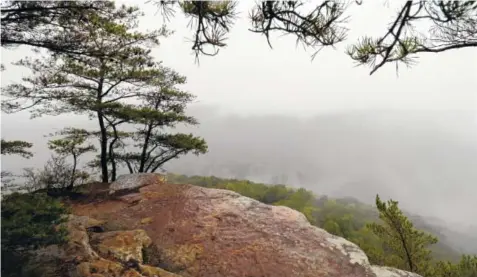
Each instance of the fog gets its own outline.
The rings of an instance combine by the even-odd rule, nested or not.
[[[243,115],[229,113],[218,107],[203,105],[193,105],[188,112],[197,117],[202,124],[194,127],[179,127],[177,131],[192,132],[205,138],[209,146],[207,155],[182,157],[167,164],[165,169],[172,172],[199,175],[211,175],[252,180],[268,183],[283,183],[291,186],[312,189],[317,195],[350,196],[371,204],[377,192],[383,197],[396,199],[407,209],[422,215],[435,217],[454,224],[477,225],[476,209],[477,179],[477,131],[474,113],[463,111],[397,111],[385,110],[354,111],[335,113],[322,113],[314,116],[302,117],[287,115]],[[95,127],[94,122],[76,117],[65,116],[52,126],[49,118],[39,119],[32,125],[26,113],[16,116],[17,121],[2,123],[3,137],[35,141],[35,157],[29,160],[13,157],[2,157],[4,168],[15,170],[27,166],[40,167],[50,154],[45,147],[48,139],[43,136],[67,126]]]
[[[384,198],[392,197],[409,211],[443,220],[440,224],[464,230],[471,224],[477,225],[477,80],[477,57],[475,49],[456,50],[434,55],[422,55],[413,68],[400,67],[397,77],[395,67],[390,64],[370,77],[368,68],[357,68],[344,53],[347,44],[338,45],[336,49],[324,49],[312,63],[310,57],[311,53],[295,47],[294,38],[272,36],[273,50],[269,48],[264,38],[247,31],[246,9],[254,3],[244,1],[239,3],[244,12],[234,27],[228,41],[229,45],[215,57],[203,57],[199,67],[189,53],[191,45],[183,38],[192,36],[186,20],[179,16],[167,24],[177,33],[161,42],[159,49],[152,49],[156,58],[189,78],[184,88],[197,96],[197,101],[188,111],[202,123],[198,126],[178,129],[202,135],[209,144],[209,153],[198,157],[189,156],[170,162],[165,169],[178,173],[243,178],[269,183],[283,183],[296,187],[305,187],[314,191],[317,195],[350,196],[371,204],[377,192]],[[27,112],[2,116],[2,138],[26,140],[34,143],[34,158],[27,160],[12,156],[2,157],[2,170],[18,171],[24,167],[41,167],[49,157],[45,135],[67,126],[82,127],[95,127],[95,123],[83,117],[68,115],[31,120]],[[382,3],[369,1],[363,4],[362,8],[350,9],[352,29],[349,34],[349,44],[364,34],[379,35],[391,16],[395,15],[393,8],[384,13]],[[32,53],[21,47],[14,50],[2,50],[2,62],[7,67],[2,73],[2,86],[18,81],[29,72],[10,63]],[[150,30],[163,24],[153,9],[148,9],[140,24]]]
[[[353,196],[368,203],[373,201],[376,193],[399,200],[406,208],[424,215],[433,216],[451,221],[470,222],[477,224],[476,210],[477,180],[477,132],[474,113],[453,111],[429,112],[376,111],[336,113],[329,113],[307,118],[275,115],[252,116],[220,115],[220,111],[208,108],[196,109],[192,111],[203,122],[196,132],[207,139],[210,147],[208,155],[198,157],[194,156],[174,161],[167,168],[172,171],[190,174],[243,178],[270,183],[285,183],[289,185],[309,188],[318,194],[325,194],[337,196]]]

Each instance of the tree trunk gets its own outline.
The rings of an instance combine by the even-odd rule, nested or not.
[[[74,186],[75,178],[77,163],[77,156],[74,152],[73,155],[73,165],[72,170],[70,183],[67,188],[68,191],[70,191],[72,190]]]
[[[140,164],[138,172],[141,173],[143,173],[147,158],[147,151],[149,144],[150,138],[152,131],[152,124],[149,124],[148,127],[144,141],[143,148],[142,146],[142,151],[140,159]]]
[[[108,141],[107,130],[104,122],[103,107],[101,107],[103,96],[103,89],[104,75],[100,75],[103,76],[100,78],[97,90],[97,97],[96,102],[98,105],[97,109],[97,113],[100,130],[100,163],[102,175],[102,183],[109,183],[108,160],[107,151]],[[101,58],[102,70],[104,64]],[[100,71],[103,72],[103,70]]]
[[[149,122],[149,124],[147,124],[147,130],[142,149],[142,151],[140,159],[140,164],[138,172],[142,173],[143,172],[148,171],[146,170],[145,169],[145,165],[147,161],[148,157],[147,150],[149,146],[150,137],[151,137],[153,129],[154,129],[153,122]],[[157,99],[154,105],[154,109],[157,111],[161,103],[161,99]]]
[[[103,115],[101,111],[97,112],[100,129],[100,162],[102,177],[102,182],[104,183],[108,183],[109,181],[108,166],[107,161],[108,163],[107,149],[108,151],[107,144],[107,140],[108,140],[106,127],[105,127]]]
[[[130,162],[131,161],[125,160],[125,162],[127,166],[130,173],[131,174],[135,173],[134,172],[134,171]]]
[[[112,182],[116,181],[117,171],[116,161],[114,157],[114,153],[112,152],[111,153],[111,164],[112,168],[111,173],[111,180]],[[111,149],[111,151],[114,151],[114,150]]]
[[[118,135],[116,127],[116,125],[111,123],[110,125],[112,126],[114,134],[114,137],[112,141],[110,142],[109,147],[109,158],[111,162],[112,167],[111,174],[111,180],[113,183],[116,179],[117,171],[117,167],[114,152],[114,145],[118,139]]]

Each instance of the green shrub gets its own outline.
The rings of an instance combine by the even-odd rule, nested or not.
[[[68,210],[61,202],[44,194],[36,193],[21,194],[19,193],[13,193],[4,197],[1,201],[1,230],[2,234],[1,238],[2,264],[1,270],[3,276],[20,276],[19,271],[23,265],[27,262],[31,251],[39,248],[53,244],[60,244],[66,241],[67,237],[67,231],[65,227],[60,224],[66,221],[66,214]]]

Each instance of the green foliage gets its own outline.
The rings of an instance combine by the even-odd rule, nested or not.
[[[19,155],[25,158],[30,158],[34,155],[29,151],[25,149],[30,148],[33,146],[31,143],[24,141],[17,140],[9,141],[2,139],[1,140],[1,154],[4,155]]]
[[[71,135],[62,139],[49,140],[48,144],[48,148],[52,150],[59,155],[71,155],[75,157],[78,157],[83,154],[95,150],[95,146],[90,144],[85,146],[82,146],[86,139],[84,136]]]
[[[87,173],[83,171],[78,171],[77,166],[79,161],[79,157],[83,154],[97,150],[94,146],[90,144],[83,146],[85,142],[87,137],[83,135],[83,132],[79,132],[79,130],[73,129],[73,132],[72,132],[64,138],[60,139],[50,140],[48,143],[48,147],[61,157],[65,157],[71,154],[73,161],[71,168],[71,172],[69,178],[66,176],[62,176],[69,180],[68,184],[65,188],[69,190],[73,189],[73,188],[78,180],[87,178]]]
[[[436,264],[435,269],[434,276],[439,277],[477,277],[477,255],[470,256],[472,255],[463,255],[458,263],[452,264],[454,263],[440,261]]]
[[[107,4],[101,11],[88,10],[81,16],[85,18],[72,28],[65,28],[63,35],[70,38],[79,35],[89,38],[81,43],[82,53],[58,52],[43,59],[23,59],[16,64],[32,69],[33,76],[24,78],[22,83],[10,85],[2,92],[6,98],[5,112],[14,112],[29,107],[33,116],[73,113],[86,115],[98,122],[97,136],[99,143],[99,163],[103,182],[115,181],[118,166],[122,163],[127,165],[129,169],[134,171],[135,163],[139,164],[136,172],[154,172],[165,162],[190,152],[197,154],[205,153],[208,149],[203,139],[185,134],[164,134],[165,128],[172,128],[179,124],[198,124],[194,118],[185,115],[185,108],[193,99],[192,95],[176,87],[185,83],[185,77],[157,62],[151,54],[151,48],[159,45],[159,37],[167,36],[169,32],[164,28],[152,31],[142,32],[135,31],[138,19],[143,14],[135,7],[122,6],[118,8]],[[61,141],[54,141],[49,144],[51,148],[61,154],[69,153],[74,156],[91,148],[78,148],[84,138],[80,136]],[[126,124],[135,126],[138,131],[125,133],[118,128]],[[126,145],[135,150],[139,148],[137,152],[124,152]]]
[[[260,184],[258,185],[250,185],[250,183],[246,181],[236,182],[231,181],[233,182],[225,182],[220,188],[234,191],[242,195],[258,200],[262,199],[265,196],[266,192],[266,188],[265,186]]]
[[[266,193],[262,196],[261,201],[267,204],[271,204],[276,203],[281,200],[289,198],[293,192],[294,191],[284,185],[275,185],[273,186],[268,186],[266,189]]]
[[[18,155],[24,158],[30,159],[34,154],[26,149],[33,147],[33,144],[25,141],[16,140],[10,141],[4,140],[6,139],[1,139],[1,145],[0,147],[1,151],[1,155]],[[14,183],[14,174],[9,171],[1,170],[1,182],[2,190],[14,190],[18,189],[18,185]]]
[[[370,223],[366,226],[382,240],[385,249],[386,249],[392,254],[388,256],[385,263],[394,267],[423,275],[427,275],[432,267],[431,263],[432,259],[431,251],[427,248],[431,245],[437,243],[438,239],[434,236],[414,228],[413,224],[402,212],[398,206],[398,202],[391,200],[383,203],[377,194],[376,199],[376,205],[379,212],[379,217],[383,223]]]
[[[365,36],[348,47],[348,56],[360,65],[368,65],[372,68],[371,74],[384,65],[390,63],[403,63],[408,66],[413,64],[417,59],[417,55],[423,53],[438,53],[450,50],[477,46],[477,1],[437,1],[415,0],[398,2],[398,13],[383,29],[383,35],[376,37]],[[346,39],[348,31],[346,9],[352,4],[361,5],[363,1],[316,1],[312,3],[307,1],[260,1],[248,12],[251,25],[250,31],[264,36],[271,48],[271,34],[291,35],[296,38],[296,43],[301,43],[304,47],[313,49],[313,58],[324,47],[336,45]],[[153,1],[163,10],[163,14],[167,17],[174,14],[175,9],[179,8],[186,17],[191,17],[194,35],[191,40],[193,44],[192,49],[197,55],[202,54],[212,56],[217,54],[219,49],[227,46],[225,40],[232,27],[239,12],[234,1]],[[418,25],[429,27],[427,32],[418,31]]]
[[[36,50],[40,49],[47,49],[55,53],[73,53],[77,54],[84,53],[87,49],[83,48],[84,43],[88,38],[78,33],[73,36],[64,36],[65,31],[71,32],[86,19],[85,15],[91,13],[108,13],[114,6],[114,1],[14,1],[9,0],[1,2],[1,47],[14,48],[21,45],[27,45],[32,47]]]
[[[115,119],[115,111],[126,105],[121,105],[121,100],[137,97],[152,87],[143,86],[161,74],[159,64],[155,62],[150,54],[150,47],[158,45],[158,37],[168,34],[165,29],[142,33],[134,31],[138,18],[142,15],[137,8],[123,6],[117,9],[112,5],[105,13],[89,12],[83,14],[85,20],[77,23],[74,28],[64,30],[63,35],[67,37],[84,36],[89,38],[82,42],[81,46],[84,51],[80,54],[70,53],[56,53],[45,58],[34,60],[26,58],[16,64],[32,69],[32,77],[24,78],[22,83],[10,85],[3,91],[10,105],[6,107],[8,112],[14,112],[22,109],[24,105],[30,104],[33,117],[47,114],[54,115],[73,112],[77,114],[83,114],[97,119],[100,136],[100,154],[103,182],[109,182],[107,163],[111,156],[107,153],[112,147],[109,142],[108,130],[119,124]],[[131,86],[141,87],[145,90],[131,89]],[[19,102],[19,98],[27,103]]]
[[[291,194],[286,198],[278,201],[273,204],[276,205],[286,206],[301,212],[305,215],[308,220],[313,224],[315,223],[314,213],[318,210],[313,204],[315,197],[313,193],[307,190],[300,188],[301,189],[294,190],[292,194]]]
[[[298,43],[311,47],[317,50],[324,46],[333,45],[345,39],[345,30],[342,25],[344,20],[342,16],[346,5],[337,1],[323,1],[310,9],[304,8],[305,1],[266,1],[257,3],[249,13],[251,24],[250,31],[265,35],[271,47],[270,37],[271,33],[278,33],[292,35],[296,37]],[[161,8],[166,18],[174,14],[175,8],[179,8],[186,17],[190,18],[193,23],[194,34],[192,50],[196,52],[196,57],[200,54],[212,56],[218,54],[219,49],[226,46],[227,36],[238,14],[236,1],[153,1]]]
[[[437,1],[415,0],[400,2],[398,14],[383,29],[383,35],[376,37],[365,36],[348,48],[348,55],[359,64],[372,66],[372,73],[387,63],[396,63],[400,62],[411,65],[420,53],[438,53],[450,50],[477,46],[477,1]],[[103,35],[112,32],[122,36],[128,33],[127,26],[115,23],[111,19],[133,14],[138,11],[135,7],[125,7],[115,12],[113,1],[3,1],[1,6],[2,26],[2,46],[26,45],[48,49],[56,53],[65,53],[77,55],[102,52],[87,46],[90,37]],[[346,11],[350,3],[361,5],[362,1],[357,0],[349,3],[341,1],[319,1],[310,5],[307,1],[260,1],[248,12],[251,25],[250,31],[264,36],[271,48],[271,35],[275,33],[295,36],[297,43],[314,50],[313,57],[324,47],[334,46],[346,39],[348,30]],[[211,56],[218,54],[219,49],[227,46],[226,39],[239,13],[236,1],[171,1],[157,0],[152,2],[161,8],[163,16],[167,19],[175,14],[175,10],[179,9],[193,24],[192,50],[196,52],[196,58],[200,54]],[[88,34],[81,26],[86,23],[93,31],[99,25],[103,25],[103,31],[99,30]],[[428,32],[418,32],[416,26],[420,24],[429,28]],[[102,55],[109,58],[116,55]],[[137,38],[142,35],[132,36]]]
[[[385,253],[384,246],[383,248],[383,243],[378,236],[377,236],[369,229],[365,226],[358,230],[353,230],[351,237],[348,239],[356,244],[365,252],[371,264],[382,265],[386,266],[387,265],[386,257],[389,256],[389,253]]]
[[[151,85],[157,86],[158,92],[145,94],[140,97],[143,105],[139,108],[134,108],[127,112],[115,117],[126,120],[137,127],[137,131],[133,133],[129,136],[129,141],[123,139],[124,145],[128,145],[134,151],[121,151],[116,154],[117,158],[126,165],[131,173],[138,172],[155,172],[165,163],[180,156],[188,153],[192,153],[196,155],[207,153],[207,146],[204,140],[191,134],[181,134],[183,133],[169,134],[164,132],[164,128],[173,128],[179,124],[194,125],[198,124],[197,120],[193,117],[186,115],[185,110],[188,104],[192,102],[195,98],[193,95],[178,88],[178,85],[185,84],[187,78],[168,68],[162,67],[160,75],[156,76]]]
[[[67,232],[63,224],[66,220],[66,214],[69,210],[61,202],[46,195],[37,193],[31,194],[25,194],[13,193],[2,197],[1,204],[1,228],[2,234],[1,238],[2,256],[2,276],[18,276],[22,266],[29,258],[30,251],[53,244],[62,244],[67,238]]]
[[[371,74],[377,70],[386,63],[403,63],[408,66],[414,64],[419,53],[438,53],[453,49],[477,46],[477,1],[427,1],[421,0],[419,1],[408,1],[404,2],[398,14],[384,35],[377,38],[366,36],[356,43],[348,48],[348,55],[359,64],[372,66]],[[415,25],[419,23],[424,25],[428,25],[429,31],[424,33],[416,31]]]
[[[9,195],[4,196],[1,202],[2,212],[1,210],[2,220],[2,236],[1,240],[2,250],[11,251],[36,249],[43,246],[62,242],[65,238],[65,230],[60,228],[56,230],[56,226],[62,223],[66,220],[63,216],[67,213],[67,208],[59,201],[40,193],[28,194],[13,193]]]

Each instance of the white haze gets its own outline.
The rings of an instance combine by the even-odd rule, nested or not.
[[[166,169],[179,173],[241,177],[265,182],[278,181],[311,189],[319,195],[352,196],[371,204],[376,193],[399,200],[404,208],[423,215],[436,217],[455,227],[477,223],[477,50],[473,49],[456,50],[438,54],[423,54],[413,68],[400,67],[398,78],[394,65],[388,65],[371,77],[367,68],[357,68],[344,53],[346,46],[365,34],[380,35],[390,18],[396,14],[393,6],[387,10],[380,1],[365,1],[362,7],[349,9],[351,29],[348,42],[320,52],[314,61],[310,60],[310,53],[295,47],[293,37],[272,37],[273,51],[268,46],[264,37],[248,32],[247,10],[253,1],[240,1],[242,17],[233,28],[226,48],[213,58],[201,57],[200,66],[194,63],[188,39],[193,33],[186,27],[188,21],[179,16],[167,25],[177,33],[163,41],[159,49],[153,49],[153,54],[167,65],[188,77],[188,84],[183,87],[198,97],[190,112],[198,117],[201,126],[180,129],[202,135],[208,142],[210,151],[207,155],[186,157],[170,163]],[[35,158],[28,160],[10,156],[2,157],[2,169],[17,171],[24,167],[41,167],[50,155],[43,136],[67,126],[82,127],[96,127],[95,122],[82,117],[68,115],[30,120],[27,112],[2,116],[2,138],[26,140],[34,143]],[[2,62],[7,68],[1,73],[2,86],[17,82],[29,72],[9,64],[32,53],[23,47],[13,50],[1,50]],[[163,23],[151,5],[140,4],[147,11],[140,23],[142,28],[153,29]]]
[[[318,194],[326,194],[336,196],[352,196],[371,204],[376,193],[399,200],[404,207],[419,214],[436,217],[454,223],[477,224],[476,212],[477,178],[477,130],[475,126],[475,113],[452,111],[429,111],[425,112],[381,111],[376,110],[321,114],[313,117],[295,117],[287,115],[247,115],[228,114],[212,106],[194,105],[189,111],[200,120],[201,125],[191,128],[179,127],[178,131],[192,132],[204,137],[209,145],[209,153],[198,157],[188,156],[171,162],[166,168],[170,171],[188,174],[207,175],[249,179],[268,183],[277,182],[309,188]],[[47,140],[44,135],[70,125],[91,128],[95,128],[95,122],[64,115],[53,126],[49,118],[35,120],[33,125],[26,113],[22,116],[16,115],[17,121],[4,121],[2,125],[2,137],[21,139],[34,142],[35,157],[29,160],[9,156],[2,158],[4,169],[18,170],[23,167],[39,167],[51,154],[45,147]]]

